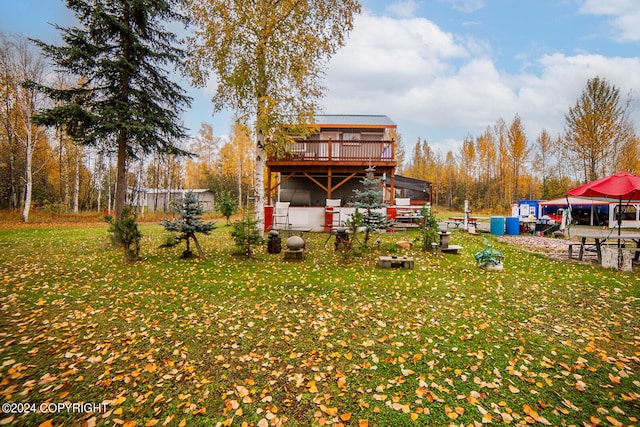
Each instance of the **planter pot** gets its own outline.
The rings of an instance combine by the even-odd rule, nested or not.
[[[619,249],[617,248],[601,248],[602,262],[602,268],[608,268],[626,272],[632,271],[632,253],[624,248]]]
[[[501,271],[505,268],[504,267],[503,263],[494,264],[490,263],[486,265],[485,268],[488,271]]]

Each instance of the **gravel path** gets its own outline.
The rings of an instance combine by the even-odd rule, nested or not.
[[[530,235],[525,235],[509,236],[505,235],[497,238],[502,242],[520,246],[526,250],[537,253],[541,253],[555,259],[561,259],[573,262],[581,262],[576,259],[577,255],[577,251],[574,246],[574,254],[572,259],[568,259],[568,244],[577,242],[559,238],[545,237]],[[586,250],[583,258],[583,262],[591,263],[597,260],[595,251]]]
[[[536,251],[542,250],[544,252],[562,252],[567,253],[567,248],[569,241],[564,239],[529,235],[518,235],[514,236],[502,236],[498,238],[499,241],[507,243],[514,244],[530,248]]]

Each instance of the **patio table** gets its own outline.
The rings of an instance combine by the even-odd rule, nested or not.
[[[589,229],[578,229],[571,232],[572,236],[580,238],[580,249],[578,259],[582,261],[587,241],[593,240],[596,248],[597,259],[600,264],[602,261],[601,249],[603,244],[608,241],[630,240],[636,243],[636,248],[640,248],[640,231],[622,230],[619,235],[615,230]],[[640,252],[636,251],[635,252],[634,260],[638,260]]]

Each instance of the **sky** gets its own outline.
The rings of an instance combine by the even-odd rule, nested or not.
[[[361,0],[363,8],[345,45],[331,60],[326,71],[322,114],[384,114],[396,123],[403,143],[408,153],[419,139],[426,140],[433,149],[444,154],[449,150],[457,151],[465,137],[477,137],[500,118],[511,124],[517,113],[522,121],[531,144],[545,128],[553,137],[563,131],[566,113],[583,92],[588,79],[599,76],[617,87],[624,99],[629,93],[634,99],[631,109],[636,132],[640,133],[640,104],[637,100],[640,92],[640,0],[411,0],[403,1]],[[59,42],[59,34],[50,24],[74,25],[73,17],[61,0],[0,0],[0,31],[6,34],[15,33],[53,43]],[[233,115],[229,112],[214,113],[211,102],[213,87],[188,90],[194,101],[184,116],[185,124],[195,136],[202,122],[211,123],[217,136],[229,135]]]

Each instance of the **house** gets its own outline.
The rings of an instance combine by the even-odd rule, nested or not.
[[[190,191],[194,193],[200,202],[205,211],[213,211],[215,199],[214,193],[208,189],[174,189],[170,190],[164,189],[144,189],[139,203],[144,207],[146,212],[171,212],[175,204],[181,203],[185,193]]]
[[[395,193],[395,171],[397,163],[395,155],[397,125],[385,115],[317,115],[314,120],[318,132],[303,138],[297,138],[281,152],[268,157],[266,163],[269,172],[267,176],[267,207],[265,211],[265,228],[272,226],[273,202],[284,202],[289,204],[288,224],[294,227],[299,226],[321,231],[326,230],[327,220],[325,209],[328,200],[337,201],[342,212],[349,216],[349,207],[355,199],[354,189],[360,187],[367,168],[374,167],[376,176],[381,178],[381,195],[390,205],[394,205]]]

